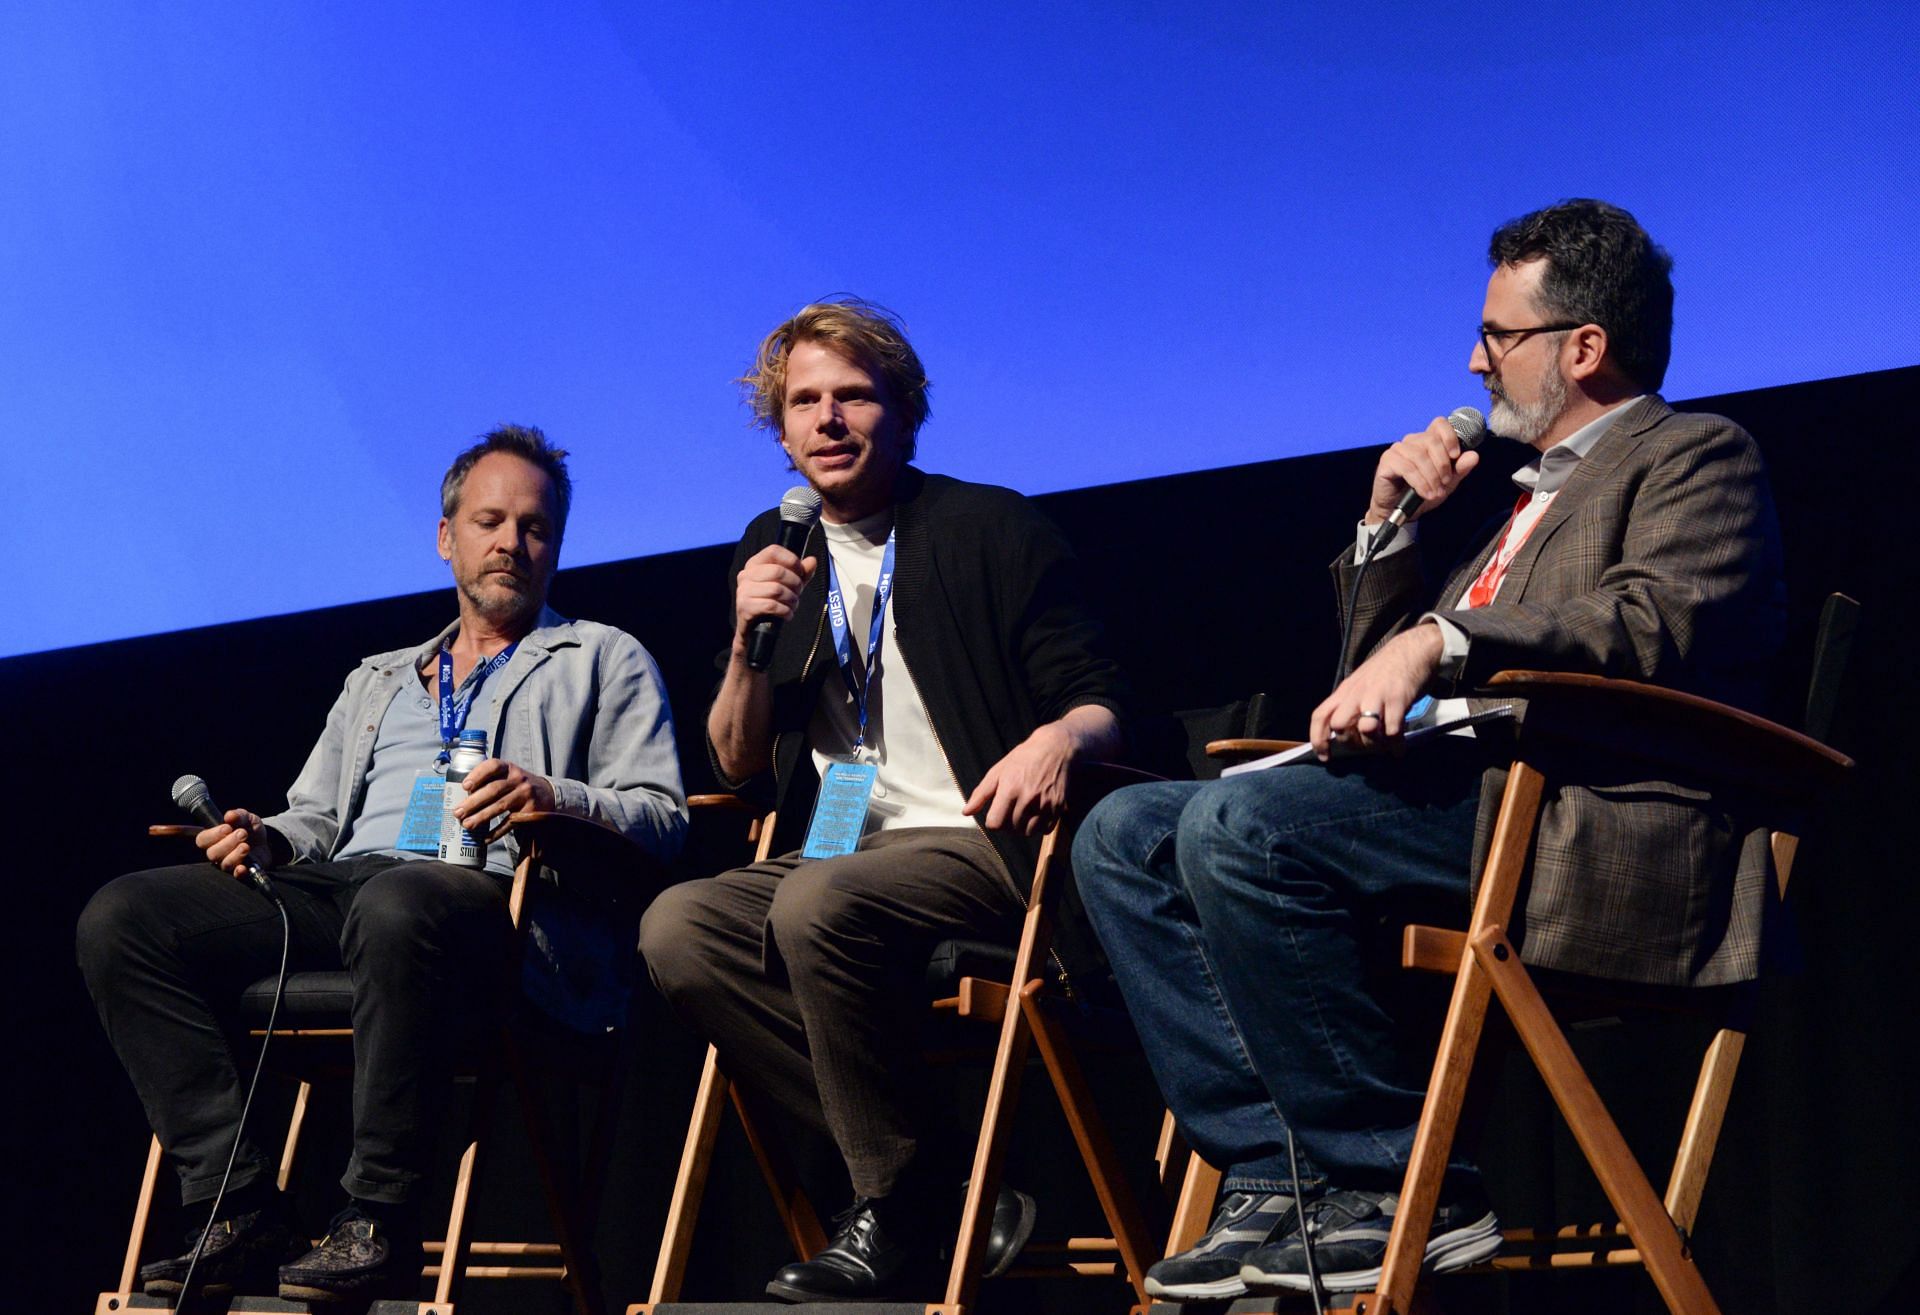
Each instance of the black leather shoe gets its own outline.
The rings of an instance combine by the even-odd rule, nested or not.
[[[924,1218],[897,1194],[887,1198],[859,1198],[834,1220],[836,1231],[829,1245],[810,1260],[787,1264],[766,1287],[768,1294],[792,1302],[857,1301],[892,1295],[928,1275],[931,1250],[924,1243]]]
[[[204,1295],[218,1297],[232,1294],[267,1295],[274,1291],[278,1267],[294,1253],[295,1244],[281,1209],[277,1204],[212,1223],[194,1273],[195,1289]],[[144,1292],[151,1295],[173,1297],[179,1295],[201,1230],[189,1232],[184,1254],[142,1265],[137,1273]]]
[[[422,1248],[417,1233],[369,1218],[357,1205],[350,1205],[333,1218],[326,1236],[312,1250],[278,1270],[278,1293],[283,1300],[314,1302],[358,1302],[380,1297],[411,1297],[417,1292],[422,1262]]]
[[[984,1249],[982,1273],[986,1277],[999,1277],[1015,1262],[1033,1232],[1037,1211],[1034,1197],[1003,1185],[999,1190],[992,1213],[990,1228]]]

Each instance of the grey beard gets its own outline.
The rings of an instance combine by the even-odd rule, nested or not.
[[[526,622],[539,615],[545,601],[530,593],[522,594],[502,590],[489,597],[478,586],[462,585],[461,592],[478,614],[492,624],[504,627]]]
[[[1494,400],[1491,410],[1490,427],[1498,434],[1511,440],[1530,445],[1539,439],[1567,409],[1569,389],[1565,379],[1556,368],[1543,381],[1540,396],[1532,403],[1524,405],[1515,402],[1503,393]]]

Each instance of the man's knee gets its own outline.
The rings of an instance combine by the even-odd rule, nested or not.
[[[152,941],[158,934],[163,921],[154,915],[166,905],[165,877],[169,869],[124,874],[97,890],[82,911],[76,927],[76,951],[78,963],[91,988],[109,979],[115,965],[124,961],[129,952]]]
[[[479,949],[484,943],[504,939],[510,930],[505,894],[498,879],[483,871],[456,869],[444,864],[404,862],[370,877],[356,892],[346,918],[341,942],[344,955],[351,961],[364,956],[402,954],[410,947]]]
[[[863,935],[876,909],[870,896],[867,865],[852,865],[825,859],[802,865],[780,882],[768,913],[769,931],[788,963],[850,935]]]
[[[1190,783],[1164,782],[1127,787],[1099,801],[1079,826],[1072,849],[1075,880],[1083,895],[1096,899],[1115,882],[1134,878],[1155,866],[1156,852],[1173,838],[1184,803],[1193,789]]]
[[[669,1000],[677,998],[710,974],[712,959],[705,930],[711,925],[707,913],[708,881],[690,881],[674,885],[656,895],[640,919],[639,949],[656,986]]]

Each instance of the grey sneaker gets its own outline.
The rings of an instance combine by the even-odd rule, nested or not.
[[[1150,1296],[1186,1300],[1221,1299],[1242,1295],[1247,1289],[1241,1275],[1245,1256],[1275,1238],[1290,1234],[1296,1225],[1292,1194],[1231,1192],[1222,1199],[1204,1235],[1192,1248],[1164,1259],[1150,1267],[1145,1278],[1145,1289]]]
[[[1322,1287],[1329,1292],[1366,1291],[1378,1283],[1397,1206],[1397,1194],[1338,1190],[1306,1204],[1306,1235],[1312,1239],[1315,1268]],[[1502,1244],[1496,1217],[1477,1193],[1438,1208],[1425,1252],[1424,1268],[1435,1273],[1450,1272],[1492,1257]],[[1249,1253],[1240,1273],[1248,1289],[1306,1291],[1310,1288],[1303,1237],[1297,1229],[1291,1236]]]

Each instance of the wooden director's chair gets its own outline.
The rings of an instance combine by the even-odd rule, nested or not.
[[[1504,1249],[1481,1270],[1560,1270],[1641,1265],[1675,1315],[1718,1315],[1718,1308],[1691,1258],[1690,1238],[1743,1048],[1748,991],[1730,1009],[1725,989],[1694,993],[1696,1010],[1723,1020],[1703,1058],[1664,1198],[1656,1193],[1582,1067],[1533,973],[1523,963],[1508,934],[1544,797],[1576,775],[1556,771],[1569,746],[1635,757],[1746,791],[1768,822],[1779,893],[1784,896],[1798,843],[1798,828],[1811,803],[1844,781],[1852,760],[1809,736],[1710,700],[1635,682],[1579,674],[1507,671],[1488,681],[1487,697],[1525,700],[1525,713],[1468,927],[1464,931],[1417,925],[1402,928],[1402,968],[1454,976],[1454,986],[1379,1281],[1373,1292],[1328,1294],[1326,1308],[1358,1315],[1401,1315],[1435,1309],[1420,1282],[1422,1260],[1492,996],[1499,1002],[1620,1221],[1504,1231]],[[1807,724],[1816,735],[1829,735],[1859,604],[1833,594],[1821,618]],[[1203,1231],[1219,1176],[1195,1157],[1167,1253],[1193,1246]],[[1568,998],[1574,1009],[1649,1003],[1645,992],[1607,996],[1604,983],[1580,983]],[[1241,740],[1211,746],[1235,756],[1274,751],[1284,743]],[[1231,1312],[1272,1311],[1275,1297],[1232,1301]],[[1661,1009],[1688,1009],[1685,993],[1673,992],[1656,1001]],[[1282,1299],[1298,1310],[1305,1295]]]
[[[1008,1273],[1015,1277],[1119,1276],[1130,1286],[1134,1302],[1145,1303],[1144,1271],[1158,1256],[1142,1211],[1080,1067],[1077,1050],[1111,1040],[1115,1022],[1129,1049],[1136,1045],[1123,1020],[1091,1014],[1061,994],[1047,969],[1066,872],[1062,849],[1070,844],[1074,825],[1098,799],[1120,786],[1160,778],[1111,764],[1087,763],[1073,768],[1066,816],[1044,835],[1020,940],[999,976],[960,975],[952,991],[931,1001],[936,1014],[997,1027],[986,1101],[958,1232],[944,1289],[935,1301],[862,1303],[860,1310],[879,1315],[962,1315],[972,1307],[1020,1086],[1031,1050],[1038,1051],[1112,1235],[1028,1245],[1022,1256],[1052,1258],[1052,1264],[1022,1264]],[[627,1307],[628,1315],[676,1315],[708,1308],[680,1300],[696,1223],[726,1103],[731,1099],[796,1255],[810,1259],[830,1240],[752,1091],[729,1080],[709,1047],[672,1196],[658,1260],[647,1300]],[[1168,1177],[1187,1162],[1168,1124],[1156,1154],[1168,1196],[1175,1190]],[[759,859],[770,852],[775,819],[770,813],[759,823]],[[767,1309],[790,1310],[785,1303],[767,1300]]]
[[[599,1315],[605,1308],[591,1246],[625,1073],[626,1037],[616,1032],[588,1038],[545,1027],[537,1037],[511,1007],[494,1047],[473,1056],[455,1078],[473,1081],[475,1092],[467,1141],[460,1158],[444,1236],[427,1242],[422,1276],[435,1280],[432,1298],[423,1302],[375,1301],[373,1311],[383,1314],[453,1315],[459,1282],[464,1279],[536,1279],[562,1282],[578,1315]],[[664,865],[626,837],[599,823],[569,814],[524,811],[513,815],[514,832],[523,847],[508,896],[514,938],[502,971],[508,975],[506,999],[517,999],[529,906],[542,898],[544,867],[563,873],[562,881],[641,902],[670,878]],[[350,1076],[351,994],[346,972],[290,973],[267,1061],[272,1068],[292,1074],[298,1083],[276,1180],[284,1192],[291,1178],[315,1080]],[[468,1214],[495,1097],[504,1080],[518,1098],[556,1242],[470,1240]],[[540,1076],[555,1062],[595,1093],[588,1151],[579,1174],[572,1173],[569,1156],[556,1156]],[[168,1306],[168,1300],[144,1296],[135,1286],[163,1158],[157,1137],[149,1147],[118,1287],[97,1297],[96,1315]],[[239,1011],[253,1038],[264,1036],[276,981],[270,976],[245,990]],[[694,796],[688,801],[697,813],[735,805],[732,796]],[[193,836],[196,825],[150,826],[154,836]],[[257,1303],[242,1295],[230,1307],[241,1312]],[[537,1044],[541,1063],[530,1065],[528,1050]]]

